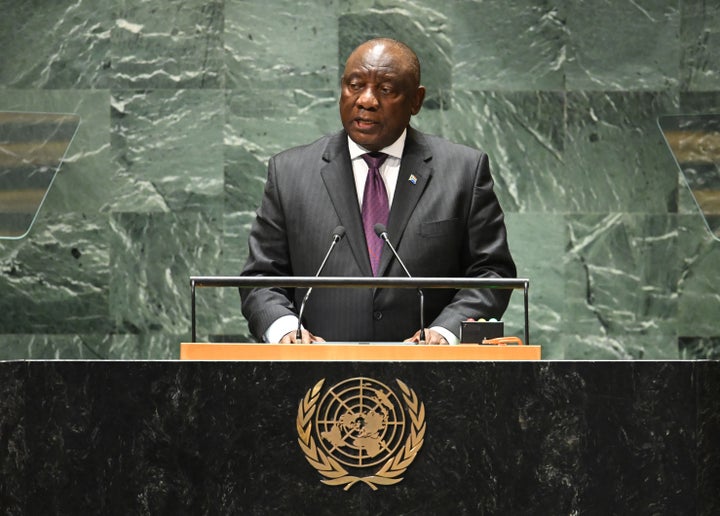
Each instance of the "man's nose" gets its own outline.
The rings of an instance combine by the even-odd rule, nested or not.
[[[357,100],[359,106],[365,109],[374,109],[378,107],[378,102],[377,97],[374,91],[371,87],[366,87],[360,94]]]

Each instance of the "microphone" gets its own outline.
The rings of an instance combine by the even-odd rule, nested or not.
[[[329,257],[337,243],[344,237],[346,230],[341,224],[333,230],[333,236],[332,241],[328,250],[315,276],[315,277],[319,277],[324,268]],[[301,328],[302,324],[302,317],[306,303],[313,288],[309,287],[301,303],[298,318],[298,325],[296,333],[296,340],[301,340],[302,338]]]
[[[396,259],[408,277],[412,279],[412,276],[396,251],[389,239],[385,225],[378,223],[374,225],[374,230],[377,236],[381,238],[388,246]],[[417,289],[420,299],[420,328],[419,343],[424,345],[426,340],[424,324],[424,294],[421,288]]]

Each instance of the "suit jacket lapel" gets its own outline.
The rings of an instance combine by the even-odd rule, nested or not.
[[[432,154],[422,134],[412,128],[408,128],[408,132],[398,177],[393,201],[390,212],[388,224],[388,234],[391,241],[396,248],[400,246],[408,221],[431,178],[433,170],[430,164]],[[379,275],[383,275],[393,258],[390,249],[383,249],[379,271]]]
[[[324,165],[321,170],[321,176],[325,184],[329,196],[341,223],[346,229],[346,238],[357,263],[363,275],[372,275],[364,234],[348,146],[346,133],[342,131],[332,136],[323,155]]]

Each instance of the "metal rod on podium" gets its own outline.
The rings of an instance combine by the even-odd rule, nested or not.
[[[325,288],[345,288],[356,287],[379,288],[433,288],[456,289],[465,288],[522,289],[524,293],[524,343],[529,345],[529,303],[528,299],[529,279],[523,278],[486,278],[422,277],[409,278],[397,277],[336,277],[290,276],[276,277],[264,276],[191,276],[191,334],[192,342],[196,342],[196,287],[234,287],[241,288],[274,287],[296,288],[300,287]]]

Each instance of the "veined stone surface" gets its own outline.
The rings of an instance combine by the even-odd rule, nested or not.
[[[20,241],[0,240],[0,358],[174,358],[190,333],[190,275],[238,275],[247,255],[246,238],[264,186],[267,160],[275,153],[339,129],[338,82],[345,58],[354,45],[371,36],[393,36],[408,42],[420,55],[429,102],[413,122],[416,127],[483,150],[489,154],[498,196],[506,212],[510,242],[521,276],[530,278],[531,341],[544,346],[545,358],[642,359],[715,357],[720,346],[720,296],[720,246],[707,231],[656,125],[660,114],[720,112],[719,8],[708,1],[640,2],[455,1],[444,4],[429,0],[211,1],[198,0],[44,1],[4,0],[0,6],[0,110],[70,112],[82,116],[78,134],[29,235]],[[198,295],[198,330],[201,340],[249,340],[236,289],[203,289]],[[505,317],[508,334],[522,334],[522,300],[517,292]]]

